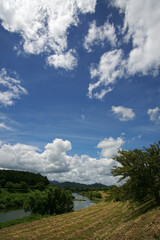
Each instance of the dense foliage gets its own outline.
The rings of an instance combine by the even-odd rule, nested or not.
[[[0,170],[0,209],[4,209],[12,207],[22,207],[26,198],[34,192],[37,192],[45,190],[45,189],[49,184],[47,177],[45,177],[38,173],[38,174],[28,172],[11,170]]]
[[[111,172],[115,176],[120,176],[120,181],[124,180],[127,182],[123,186],[113,189],[112,194],[117,200],[120,199],[130,200],[134,202],[142,203],[152,198],[160,205],[160,193],[159,195],[160,189],[160,141],[152,145],[148,148],[143,148],[143,150],[136,149],[129,151],[120,150],[118,155],[113,158],[120,164],[118,167],[114,167]]]
[[[25,183],[24,182],[29,186],[35,186],[37,184],[41,183],[45,185],[45,186],[49,184],[47,177],[45,177],[38,173],[37,174],[25,171],[6,170],[5,170],[0,170],[0,185],[3,187],[5,187],[7,183],[8,182],[12,182],[14,184],[20,184],[21,182]]]
[[[25,201],[28,197],[34,193],[39,192],[41,191],[37,189],[34,189],[30,190],[30,189],[26,191],[22,189],[15,189],[10,191],[6,188],[1,188],[0,191],[0,209],[15,208],[19,207],[23,207],[23,205]]]
[[[0,189],[0,209],[15,208],[19,207],[23,207],[24,199],[25,201],[26,197],[30,194],[29,190],[26,194],[24,191],[22,192],[14,190],[14,192],[10,191],[7,190],[9,189],[2,188],[4,189]]]
[[[46,191],[34,193],[31,195],[29,197],[26,201],[24,205],[24,209],[27,211],[29,211],[29,210],[33,213],[38,213],[43,215],[46,214],[51,214],[49,215],[55,214],[59,214],[63,213],[70,212],[73,210],[73,201],[72,194],[70,191],[62,189],[60,189],[56,187],[50,187],[45,190]]]

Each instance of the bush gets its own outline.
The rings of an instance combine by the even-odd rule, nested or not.
[[[49,188],[42,192],[38,192],[34,193],[31,195],[29,197],[25,202],[24,207],[25,211],[30,211],[33,213],[38,213],[44,215],[44,214],[48,214],[52,215],[53,214],[57,214],[69,212],[73,210],[73,201],[71,192],[69,191],[57,188],[49,187]]]
[[[102,199],[102,196],[100,192],[96,191],[94,191],[93,193],[92,191],[92,195],[95,199],[96,198]]]
[[[124,198],[123,187],[121,186],[122,187],[118,187],[114,186],[114,188],[113,186],[109,192],[108,190],[108,194],[105,198],[106,201],[112,201],[112,200],[116,202],[121,201],[127,200]]]

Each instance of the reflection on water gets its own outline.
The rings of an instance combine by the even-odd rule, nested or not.
[[[14,209],[10,210],[12,209],[8,210],[1,210],[0,213],[0,222],[5,222],[11,220],[13,220],[27,216],[31,215],[30,214],[30,212],[26,212],[22,209]],[[76,193],[71,194],[76,198],[74,199],[80,200],[84,200],[82,201],[74,201],[74,206],[73,210],[76,211],[93,205],[93,202],[88,198],[83,196]]]

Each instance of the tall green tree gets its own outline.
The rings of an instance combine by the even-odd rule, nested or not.
[[[160,141],[157,143],[155,143],[148,148],[143,148],[142,150],[136,149],[128,151],[120,150],[118,155],[113,158],[119,163],[119,166],[114,167],[111,171],[114,176],[120,176],[119,181],[125,181],[125,183],[122,187],[123,195],[124,193],[124,198],[132,200],[141,203],[146,201],[150,198],[154,198],[157,203],[160,204]]]
[[[38,213],[43,215],[46,214],[51,214],[49,215],[55,214],[59,214],[69,212],[73,210],[73,201],[72,194],[70,191],[62,189],[60,189],[56,187],[47,187],[49,188],[42,192],[36,192],[29,196],[24,205],[24,209],[27,211],[29,211],[29,210],[34,213]]]

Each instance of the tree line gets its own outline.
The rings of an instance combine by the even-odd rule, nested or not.
[[[43,184],[44,187],[48,185],[49,183],[47,177],[43,176],[39,173],[33,173],[26,171],[8,170],[0,170],[0,186],[4,188],[14,189],[26,189],[28,185],[29,188],[41,188]]]
[[[49,187],[45,189],[45,191],[40,192],[36,192],[29,196],[26,200],[24,204],[24,207],[25,211],[30,211],[33,213],[38,213],[43,215],[46,214],[51,214],[49,215],[65,213],[70,212],[73,210],[73,201],[72,192],[68,190],[61,189],[57,187],[49,186]]]

